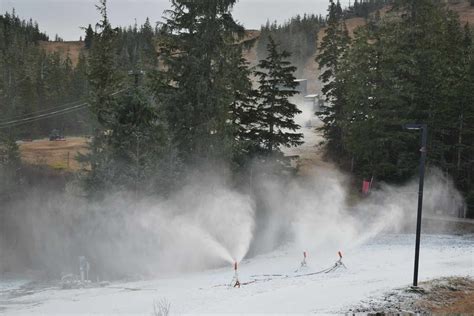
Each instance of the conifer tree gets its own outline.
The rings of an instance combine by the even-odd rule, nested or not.
[[[302,112],[289,99],[297,93],[295,89],[297,86],[294,75],[296,68],[287,60],[291,55],[285,51],[279,52],[277,43],[270,36],[268,47],[268,55],[267,59],[261,60],[258,65],[259,70],[254,73],[258,79],[259,86],[257,94],[257,105],[253,112],[251,112],[252,117],[249,126],[249,138],[255,145],[256,154],[271,155],[275,153],[281,154],[280,147],[283,146],[288,147],[297,146],[303,143],[303,134],[295,132],[301,127],[294,120],[294,116]]]
[[[90,23],[86,29],[86,32],[84,40],[84,44],[86,49],[91,49],[92,45],[92,43],[94,36],[94,31],[92,28],[91,24]]]
[[[319,68],[321,71],[319,78],[323,84],[322,92],[325,97],[325,102],[321,105],[321,109],[317,114],[325,124],[321,129],[326,140],[327,149],[329,153],[336,157],[343,153],[344,149],[342,144],[343,132],[343,123],[344,93],[343,89],[344,85],[340,75],[343,70],[341,63],[349,46],[350,40],[346,26],[343,17],[343,13],[339,1],[335,3],[331,0],[328,10],[327,27],[320,46],[320,50],[316,60],[319,64]]]
[[[4,201],[16,192],[18,192],[21,181],[21,161],[19,147],[11,134],[9,135],[0,134],[0,174],[1,178],[0,193],[0,201]]]
[[[178,148],[179,154],[188,165],[200,160],[222,160],[227,162],[231,160],[235,141],[231,124],[231,107],[235,100],[233,82],[227,75],[239,68],[235,55],[236,50],[240,50],[238,42],[244,33],[243,27],[235,22],[231,14],[231,10],[236,1],[230,0],[188,1],[182,0],[173,0],[171,10],[167,11],[167,20],[161,27],[162,34],[160,46],[160,56],[165,66],[166,71],[163,75],[166,89],[159,91],[158,97],[166,111],[168,124]]]
[[[126,190],[134,192],[136,196],[153,193],[165,193],[174,181],[174,169],[178,161],[176,157],[172,157],[174,153],[163,121],[160,117],[157,106],[146,88],[141,85],[138,74],[133,77],[133,86],[126,89],[122,88],[127,85],[125,78],[121,77],[116,68],[118,55],[115,49],[118,36],[118,30],[112,28],[107,18],[106,0],[101,0],[98,8],[102,18],[98,25],[100,30],[95,35],[89,59],[89,86],[92,94],[91,107],[97,118],[99,126],[92,141],[90,153],[81,158],[92,166],[86,177],[85,182],[88,192],[93,196],[98,196],[106,190]]]

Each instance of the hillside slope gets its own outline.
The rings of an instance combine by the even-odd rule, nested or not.
[[[79,53],[84,50],[84,43],[79,41],[70,41],[66,42],[41,42],[40,45],[46,52],[59,52],[64,58],[68,53],[74,65],[77,64]],[[461,23],[463,24],[467,23],[474,24],[474,6],[471,6],[469,0],[457,0],[455,1],[447,1],[447,7],[459,15]],[[320,85],[317,79],[319,72],[317,63],[315,61],[316,56],[312,56],[305,63],[302,77],[308,79],[308,92],[313,93],[320,90]],[[257,30],[246,30],[247,34],[244,40],[255,40],[254,46],[244,52],[244,56],[249,62],[251,67],[256,66],[258,57],[256,47],[258,46],[257,42],[261,32]],[[355,29],[360,26],[365,25],[366,21],[362,18],[352,18],[346,20],[346,24],[351,37],[353,34]],[[325,30],[323,27],[318,34],[318,39],[321,40],[324,35]],[[388,7],[381,11],[382,15],[388,10]]]
[[[239,279],[243,283],[241,288],[228,287],[234,274],[230,264],[224,268],[165,277],[160,279],[129,283],[115,283],[101,287],[96,284],[90,284],[90,288],[63,289],[57,284],[45,284],[38,283],[15,290],[10,289],[0,290],[0,309],[4,308],[9,315],[55,314],[128,314],[153,315],[153,305],[165,299],[171,306],[171,314],[220,313],[314,313],[321,314],[346,313],[362,301],[379,299],[382,294],[395,288],[407,288],[411,281],[414,235],[386,235],[357,247],[346,250],[343,260],[348,269],[341,268],[331,273],[310,274],[334,265],[336,249],[332,252],[309,253],[307,268],[297,269],[302,258],[300,249],[289,246],[271,253],[242,261],[239,270]],[[434,278],[457,275],[474,277],[472,250],[473,236],[424,236],[423,241],[423,253],[420,264],[420,282]]]

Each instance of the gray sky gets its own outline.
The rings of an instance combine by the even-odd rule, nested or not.
[[[66,40],[78,40],[83,33],[80,27],[96,23],[98,16],[95,7],[96,0],[0,0],[0,15],[15,8],[18,15],[25,19],[31,18],[39,23],[41,29],[53,38],[56,33]],[[297,14],[312,13],[325,15],[329,0],[240,0],[234,8],[234,17],[248,29],[257,29],[269,19],[281,22]],[[126,26],[134,24],[135,17],[139,25],[143,23],[148,16],[152,22],[160,21],[164,9],[169,8],[169,0],[109,0],[109,14],[112,25]],[[341,3],[349,3],[346,0]]]

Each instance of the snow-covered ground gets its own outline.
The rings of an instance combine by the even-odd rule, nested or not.
[[[342,249],[347,270],[341,268],[334,272],[311,275],[302,275],[328,268],[336,262],[338,249],[334,249],[334,256],[310,253],[306,270],[295,272],[303,258],[300,249],[288,246],[278,251],[244,260],[239,266],[239,276],[242,283],[257,280],[240,288],[227,287],[233,276],[233,268],[229,267],[153,280],[128,283],[114,283],[102,288],[64,290],[57,287],[33,290],[27,295],[13,296],[11,281],[9,289],[0,290],[0,313],[15,314],[129,314],[152,315],[154,302],[166,299],[171,305],[171,314],[202,313],[295,313],[342,313],[368,297],[381,295],[390,289],[409,285],[412,281],[414,246],[414,235],[384,235],[353,249]],[[474,276],[474,235],[454,236],[424,235],[421,242],[420,281],[443,276]],[[0,288],[5,285],[0,279]]]

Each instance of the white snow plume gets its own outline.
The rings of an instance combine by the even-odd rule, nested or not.
[[[297,108],[302,112],[294,117],[295,122],[303,128],[311,126],[315,126],[319,121],[316,115],[315,116],[316,111],[312,102],[305,100],[303,95],[298,95],[290,99],[291,102],[297,105]]]
[[[417,210],[418,186],[418,179],[414,179],[406,184],[401,186],[383,184],[366,198],[359,199],[349,196],[349,187],[350,179],[335,169],[317,167],[307,176],[294,179],[287,183],[273,179],[267,179],[259,183],[269,212],[263,215],[264,219],[256,220],[268,224],[263,228],[259,228],[253,251],[256,253],[276,248],[283,242],[294,243],[295,252],[307,250],[311,253],[328,253],[334,256],[338,250],[347,250],[355,247],[383,232],[399,232],[414,224]],[[425,182],[424,213],[427,217],[438,209],[448,213],[457,209],[462,202],[461,195],[456,191],[452,181],[436,169],[428,170]]]
[[[393,221],[391,225],[393,230],[400,231],[409,227],[412,232],[416,221],[418,200],[419,182],[418,176],[414,178],[404,185],[396,186],[395,185],[381,184],[379,189],[372,192],[370,196],[365,202],[361,204],[361,207],[367,207],[378,213],[385,213],[387,209],[391,210],[389,213],[403,214],[401,221]],[[428,217],[433,215],[452,216],[457,216],[458,211],[463,205],[463,199],[460,193],[456,189],[452,180],[444,173],[436,168],[427,169],[424,183],[423,206],[423,216]]]
[[[293,180],[288,183],[280,182],[273,180],[265,180],[260,184],[263,189],[264,195],[268,197],[267,203],[270,213],[265,215],[266,221],[270,223],[263,232],[259,232],[259,236],[264,236],[256,240],[257,251],[268,250],[278,247],[280,243],[285,242],[294,244],[295,252],[306,250],[313,254],[318,253],[331,253],[336,254],[338,250],[347,249],[354,240],[358,239],[363,230],[364,224],[370,222],[363,213],[358,216],[352,214],[347,204],[347,192],[349,181],[346,177],[336,170],[332,169],[314,168],[310,175]]]
[[[31,190],[28,196],[12,205],[3,213],[4,225],[9,233],[1,236],[4,240],[0,244],[3,270],[35,268],[48,271],[53,278],[63,273],[78,273],[78,256],[86,255],[91,264],[91,276],[101,278],[158,275],[197,270],[220,266],[243,260],[250,248],[252,256],[292,242],[298,259],[303,250],[308,250],[312,258],[322,256],[333,259],[338,250],[348,250],[383,232],[401,230],[416,215],[417,183],[416,179],[403,186],[382,185],[367,198],[359,200],[348,193],[350,179],[335,169],[326,167],[316,167],[307,176],[291,177],[273,177],[263,168],[256,168],[251,182],[244,194],[217,172],[200,173],[192,176],[182,188],[167,198],[145,198],[138,201],[126,193],[111,194],[104,201],[92,203],[71,194],[37,189]],[[440,171],[432,170],[427,174],[425,186],[424,215],[438,210],[453,211],[463,201],[451,182]]]
[[[226,184],[226,180],[216,175],[209,175],[191,178],[183,188],[166,199],[147,198],[137,201],[132,198],[133,194],[121,193],[111,194],[103,202],[89,203],[83,199],[64,193],[37,191],[33,190],[29,196],[13,205],[9,212],[11,226],[19,227],[15,230],[16,245],[7,248],[14,248],[11,264],[15,268],[14,262],[21,263],[26,267],[48,270],[52,276],[62,273],[78,273],[78,256],[85,255],[93,268],[101,267],[97,274],[101,278],[148,275],[188,271],[212,267],[241,260],[246,254],[253,236],[254,224],[254,204],[250,197],[235,190]]]

